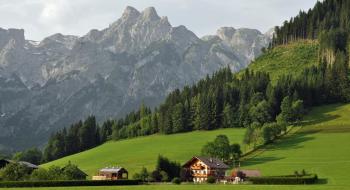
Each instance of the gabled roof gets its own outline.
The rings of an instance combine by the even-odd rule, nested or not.
[[[0,161],[2,161],[8,163],[17,163],[25,166],[29,168],[36,169],[40,168],[38,166],[28,162],[24,161],[16,161],[7,159],[3,159],[1,160]]]
[[[203,162],[204,164],[213,169],[229,169],[229,166],[228,166],[221,160],[217,158],[213,158],[201,156],[196,156],[194,157],[182,166],[184,167],[188,166],[190,164],[195,160],[197,159]]]
[[[81,170],[81,169],[77,167],[78,171],[80,174],[81,175],[86,177],[89,175],[87,174]],[[64,171],[65,170],[67,166],[65,166],[60,170]]]
[[[112,168],[107,167],[102,169],[101,168],[100,172],[105,172],[118,173],[120,171],[126,171],[127,173],[127,170],[121,167],[110,167]]]
[[[40,168],[38,166],[28,162],[24,161],[19,161],[18,163],[26,166],[30,168],[36,169]]]

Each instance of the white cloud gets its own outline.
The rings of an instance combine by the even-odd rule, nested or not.
[[[121,16],[122,12],[127,5],[131,5],[140,10],[150,6],[155,6],[160,16],[167,16],[173,25],[184,25],[200,36],[207,34],[213,34],[220,26],[246,27],[255,28],[264,31],[283,22],[284,20],[296,15],[300,9],[308,9],[318,0],[292,0],[287,2],[286,0],[0,0],[0,27],[7,28],[24,28],[26,32],[26,37],[30,39],[40,40],[45,37],[59,32],[66,34],[83,35],[93,28],[102,29],[106,27],[111,23]]]

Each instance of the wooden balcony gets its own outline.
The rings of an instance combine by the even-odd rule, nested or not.
[[[205,168],[202,166],[191,166],[191,169],[194,170],[203,170]]]
[[[208,175],[206,174],[197,173],[193,174],[193,177],[208,177]]]

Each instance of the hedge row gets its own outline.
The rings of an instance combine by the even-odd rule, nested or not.
[[[0,182],[0,187],[55,187],[76,186],[111,186],[130,185],[138,185],[142,183],[138,180],[124,180],[104,181],[83,180],[75,181],[6,181]]]
[[[252,177],[247,180],[251,181],[254,184],[283,184],[287,185],[300,184],[314,184],[316,183],[318,179],[317,175],[313,174],[314,175],[309,175],[301,177],[291,176],[285,176],[267,177]]]

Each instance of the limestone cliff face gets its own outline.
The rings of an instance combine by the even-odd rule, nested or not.
[[[13,29],[5,30],[0,28],[0,131],[0,146],[16,149],[24,148],[42,144],[52,132],[69,125],[92,114],[97,116],[99,121],[112,117],[121,117],[126,113],[137,108],[143,100],[148,106],[158,105],[168,93],[176,89],[193,83],[223,67],[229,66],[233,71],[238,71],[248,65],[250,61],[258,56],[261,48],[268,45],[271,37],[261,34],[258,30],[245,29],[222,28],[218,30],[217,35],[207,36],[201,39],[184,26],[173,27],[168,21],[167,17],[159,17],[154,8],[148,8],[141,12],[131,7],[127,7],[121,17],[104,30],[92,30],[82,37],[55,34],[46,38],[40,42],[25,40],[23,30]]]

